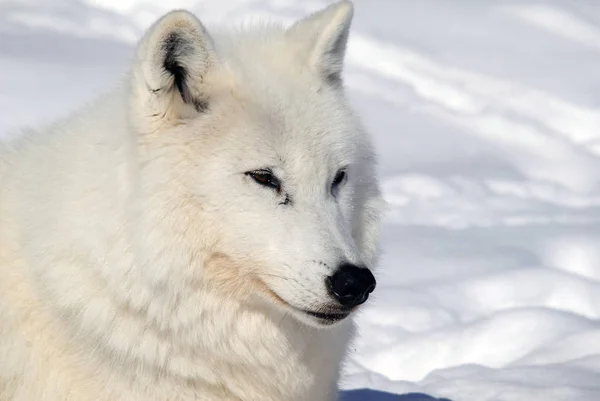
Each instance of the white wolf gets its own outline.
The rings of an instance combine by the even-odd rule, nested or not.
[[[375,262],[382,204],[371,141],[345,100],[341,72],[353,9],[350,2],[340,2],[286,27],[261,26],[238,32],[208,32],[196,17],[185,11],[172,11],[154,24],[140,42],[127,83],[41,135],[26,134],[3,148],[0,162],[0,401],[162,401],[171,400],[242,401],[335,400],[339,366],[352,332],[351,314],[369,295],[376,283],[369,269]]]

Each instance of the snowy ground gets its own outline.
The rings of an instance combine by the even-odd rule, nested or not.
[[[600,400],[600,128],[600,0],[501,1],[357,0],[355,23],[348,56],[347,81],[355,104],[374,134],[381,157],[384,190],[390,206],[383,239],[384,252],[376,297],[359,318],[361,336],[348,362],[342,385],[346,388],[370,387],[395,392],[422,392],[459,401],[596,401]],[[124,73],[135,40],[152,20],[173,6],[188,7],[208,22],[247,16],[272,17],[286,21],[321,6],[324,1],[258,0],[182,0],[170,2],[151,0],[0,0],[0,137],[22,124],[44,123],[102,92]]]

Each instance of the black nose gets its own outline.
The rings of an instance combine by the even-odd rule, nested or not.
[[[332,276],[327,277],[326,282],[328,288],[330,292],[340,304],[346,307],[353,307],[362,304],[367,300],[370,293],[375,289],[376,281],[373,275],[369,269],[346,263],[341,265]]]

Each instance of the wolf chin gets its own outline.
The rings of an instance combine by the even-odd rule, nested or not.
[[[238,30],[208,30],[192,13],[173,10],[151,26],[137,47],[128,78],[114,90],[39,135],[30,131],[1,146],[0,161],[0,401],[251,401],[334,401],[339,368],[353,333],[352,316],[376,286],[372,270],[377,258],[377,241],[383,205],[376,176],[375,159],[370,138],[347,103],[341,72],[353,12],[352,3],[341,1],[286,27],[260,26]]]

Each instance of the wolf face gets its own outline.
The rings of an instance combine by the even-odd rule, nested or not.
[[[142,188],[161,211],[149,225],[178,231],[177,250],[202,260],[202,269],[193,273],[208,287],[237,296],[265,300],[310,324],[324,326],[342,320],[367,299],[377,284],[370,270],[374,264],[382,203],[375,175],[374,157],[369,138],[346,103],[341,76],[343,60],[352,14],[351,3],[342,2],[299,21],[287,29],[263,27],[241,34],[217,33],[211,35],[197,18],[185,11],[175,11],[165,16],[152,27],[139,45],[132,74],[131,123],[139,135]]]

